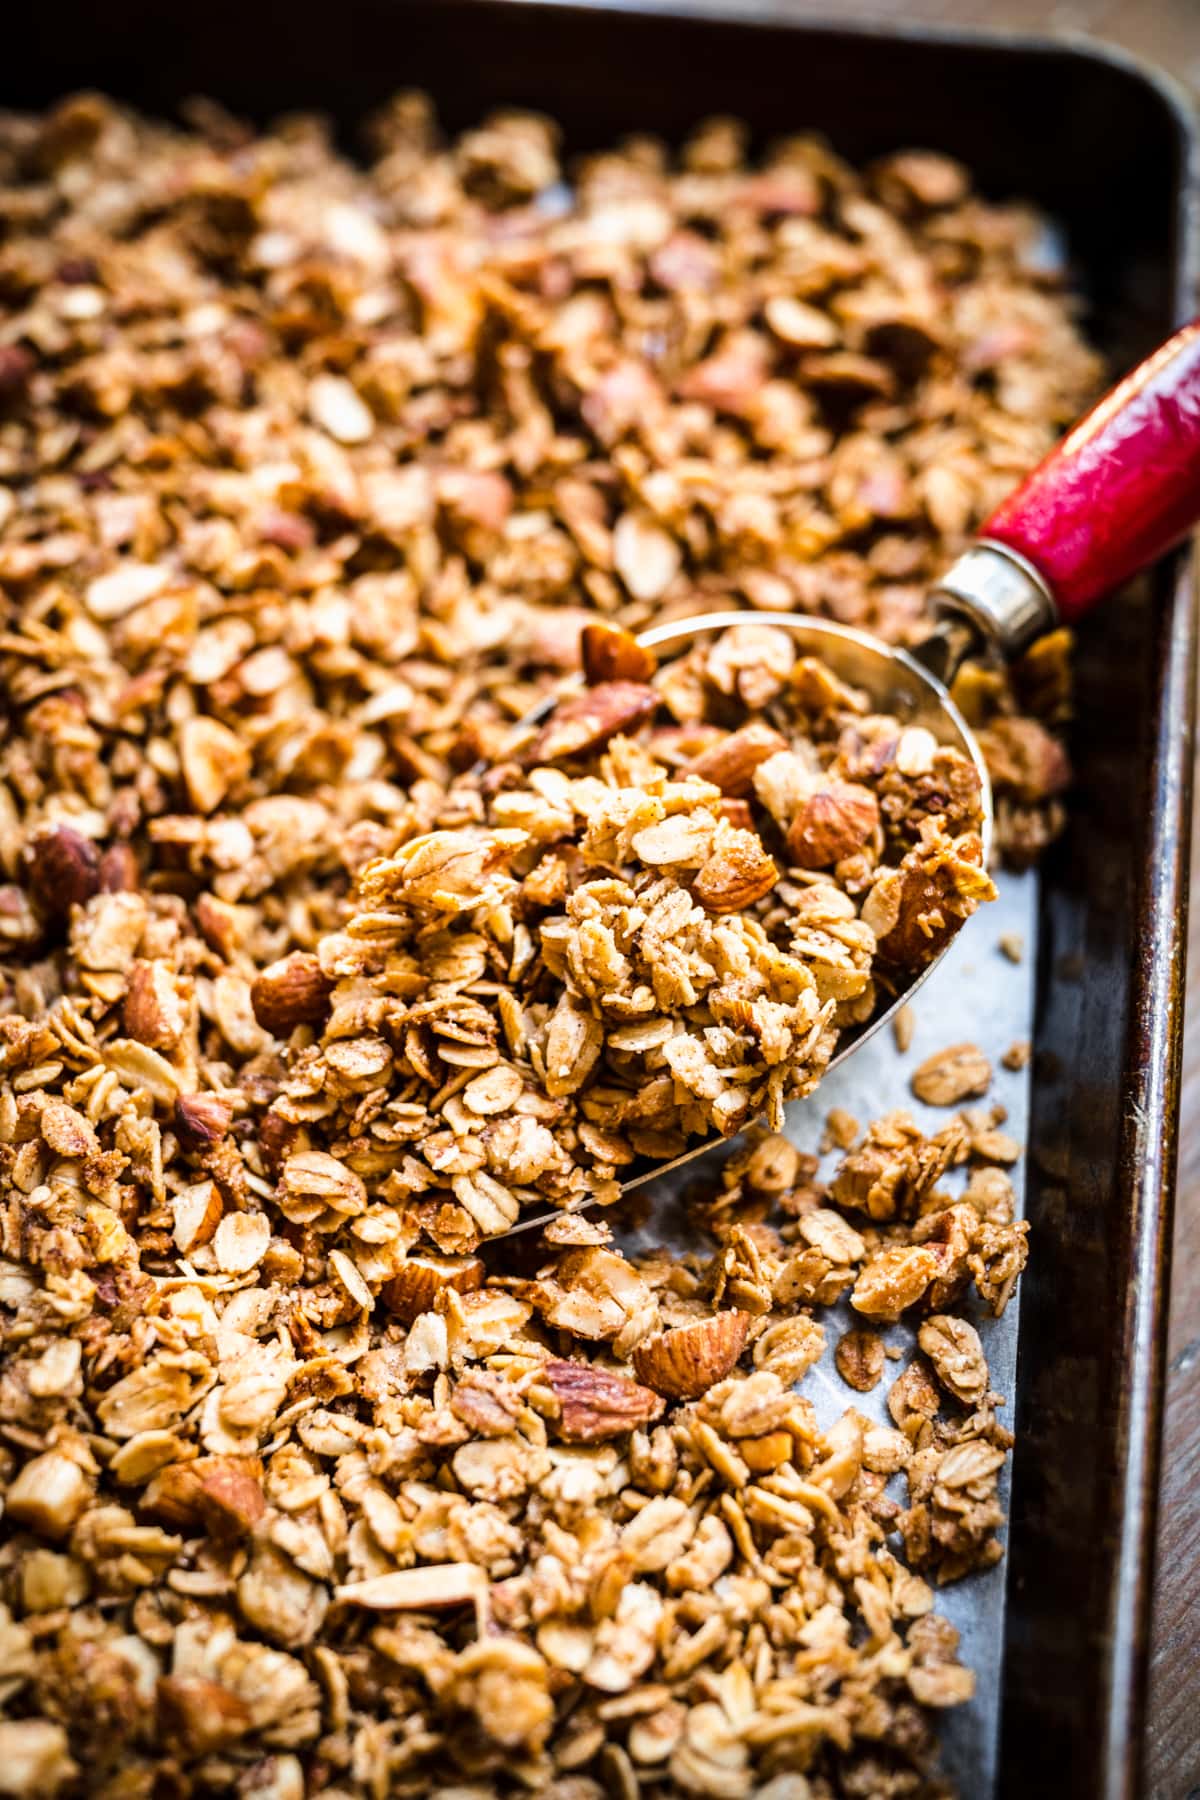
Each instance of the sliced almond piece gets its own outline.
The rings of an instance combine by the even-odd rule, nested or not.
[[[837,343],[839,335],[838,327],[828,314],[791,296],[777,295],[768,300],[764,307],[764,316],[772,332],[782,341],[795,348],[808,349],[828,349]]]
[[[581,1088],[599,1057],[603,1044],[603,1031],[599,1021],[577,1004],[564,992],[560,997],[546,1034],[545,1047],[546,1091],[554,1098],[566,1097]]]
[[[614,568],[635,600],[652,601],[659,599],[673,581],[681,566],[682,552],[678,541],[646,514],[626,513],[618,521],[613,532],[613,550]]]
[[[334,1594],[338,1600],[376,1610],[423,1610],[479,1602],[487,1590],[488,1582],[484,1568],[472,1563],[457,1562],[422,1566],[387,1573],[337,1587]]]
[[[359,1270],[349,1256],[339,1249],[330,1251],[330,1265],[337,1278],[352,1300],[367,1313],[374,1307],[374,1298],[370,1288]]]
[[[585,679],[590,687],[617,680],[647,683],[658,667],[656,653],[640,644],[635,636],[627,630],[601,622],[586,625],[581,634],[581,656]]]
[[[172,1209],[174,1217],[173,1240],[180,1253],[186,1255],[199,1246],[211,1240],[223,1216],[223,1206],[220,1194],[211,1179],[187,1186],[172,1197]]]
[[[368,441],[374,430],[374,417],[351,383],[343,377],[323,373],[312,380],[308,393],[308,410],[313,422],[342,444],[355,445]]]
[[[461,1294],[477,1290],[483,1285],[485,1269],[481,1260],[474,1256],[451,1256],[429,1251],[409,1256],[398,1272],[383,1286],[378,1297],[381,1305],[403,1323],[410,1324],[421,1314],[432,1309],[439,1293],[447,1287]]]
[[[108,573],[93,580],[85,591],[85,605],[94,618],[106,621],[118,619],[158,595],[171,580],[171,572],[166,566],[125,561]]]
[[[200,813],[209,814],[217,808],[232,788],[244,779],[249,772],[251,760],[248,746],[228,728],[215,719],[198,716],[185,721],[180,732],[180,758],[185,782],[193,804]]]
[[[633,1365],[640,1379],[659,1393],[674,1399],[696,1399],[730,1374],[743,1352],[750,1322],[748,1313],[727,1309],[704,1319],[656,1334],[636,1345],[633,1352]]]

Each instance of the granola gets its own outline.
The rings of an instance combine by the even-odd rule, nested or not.
[[[857,1230],[837,1206],[852,1149],[826,1185],[785,1139],[758,1136],[727,1160],[715,1190],[694,1204],[712,1234],[708,1254],[627,1258],[603,1243],[544,1244],[535,1274],[484,1274],[476,1259],[415,1255],[403,1284],[404,1320],[364,1304],[348,1319],[275,1237],[251,1266],[147,1275],[137,1242],[50,1225],[88,1211],[79,1125],[62,1108],[46,1124],[76,1155],[55,1157],[42,1184],[14,1192],[5,1283],[9,1541],[3,1553],[6,1785],[16,1795],[91,1793],[149,1792],[167,1774],[185,1792],[360,1793],[568,1794],[597,1755],[635,1795],[938,1794],[931,1714],[969,1699],[974,1685],[922,1573],[950,1581],[998,1556],[996,1484],[1008,1448],[978,1331],[947,1308],[970,1280],[998,1311],[992,1263],[1023,1254],[1021,1228],[977,1209],[983,1154],[960,1127],[953,1159],[975,1171],[960,1200],[925,1185],[899,1218]],[[919,1319],[918,1356],[890,1386],[888,1428],[848,1407],[822,1428],[802,1382],[823,1349],[822,1310],[899,1256],[927,1258],[934,1278],[890,1298]],[[841,1339],[836,1363],[850,1390],[874,1386],[885,1364],[880,1336],[866,1328]],[[897,1142],[921,1170],[947,1169],[945,1146],[891,1120],[868,1130],[867,1145]]]
[[[643,136],[563,170],[552,122],[505,112],[445,143],[424,100],[403,94],[373,123],[369,163],[351,166],[312,118],[255,133],[207,103],[178,129],[81,94],[36,117],[0,117],[0,683],[0,1163],[0,1487],[0,1788],[15,1795],[468,1795],[934,1796],[935,1714],[973,1686],[929,1586],[995,1559],[1006,1432],[960,1297],[1000,1311],[1026,1257],[1007,1170],[1019,1152],[995,1107],[959,1117],[930,1139],[899,1114],[868,1124],[829,1180],[778,1136],[746,1142],[695,1207],[712,1247],[689,1260],[621,1255],[604,1224],[563,1216],[529,1265],[474,1254],[528,1198],[607,1197],[631,1154],[670,1154],[681,1088],[697,1126],[740,1125],[827,1057],[834,1029],[947,923],[909,905],[902,864],[970,834],[970,802],[920,739],[904,747],[764,636],[743,633],[656,674],[629,632],[718,609],[817,613],[903,642],[919,631],[927,585],[1091,395],[1100,373],[1034,215],[982,201],[947,159],[908,152],[858,174],[814,139],[788,139],[753,166],[736,123],[712,121],[675,154]],[[1013,674],[968,667],[955,694],[986,747],[1006,854],[1029,861],[1061,822],[1068,642],[1054,633]],[[803,1388],[839,1299],[856,1311],[845,1414],[822,1429]],[[891,1429],[855,1412],[896,1316],[918,1323],[919,1354],[888,1388]],[[514,760],[511,725],[575,670],[582,628],[585,687]],[[613,923],[657,886],[663,914],[640,965]],[[939,879],[983,884],[976,857],[953,852]],[[600,818],[633,789],[646,815]],[[812,682],[802,724],[780,702]]]
[[[699,1137],[735,1134],[762,1114],[777,1128],[785,1101],[814,1087],[846,1027],[871,1017],[877,994],[917,972],[994,888],[981,865],[979,776],[961,751],[938,746],[928,732],[867,711],[865,701],[774,626],[728,629],[642,681],[602,680],[560,702],[523,753],[451,788],[443,812],[478,822],[411,836],[361,868],[345,928],[259,973],[249,996],[257,1024],[286,1039],[285,1074],[272,1114],[318,1147],[295,1150],[281,1163],[282,1209],[319,1232],[354,1231],[353,1218],[377,1198],[394,1206],[398,1245],[427,1234],[442,1252],[464,1253],[514,1225],[526,1207],[610,1199],[634,1159],[670,1159]],[[313,1169],[349,1191],[314,1207]],[[641,647],[613,632],[608,645],[627,665]],[[836,839],[826,809],[841,809]],[[374,1288],[388,1273],[375,1256]]]

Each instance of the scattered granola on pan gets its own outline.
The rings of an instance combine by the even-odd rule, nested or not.
[[[822,144],[788,139],[751,166],[744,133],[727,120],[700,129],[677,156],[644,136],[566,172],[548,120],[503,114],[448,144],[425,102],[398,98],[373,127],[370,166],[354,168],[317,121],[296,118],[258,136],[210,105],[186,129],[141,120],[91,94],[35,117],[0,117],[0,1790],[20,1796],[936,1795],[931,1714],[972,1689],[924,1575],[942,1580],[994,1557],[1006,1444],[979,1346],[955,1309],[969,1286],[998,1311],[1026,1254],[1005,1169],[1018,1150],[992,1111],[964,1117],[928,1139],[900,1115],[877,1121],[823,1184],[773,1137],[736,1155],[708,1203],[715,1248],[706,1262],[622,1257],[602,1223],[564,1218],[542,1259],[503,1275],[467,1248],[525,1181],[579,1178],[570,1132],[615,1171],[634,1121],[562,1123],[573,1100],[516,1075],[530,1005],[513,996],[535,925],[577,891],[574,857],[528,867],[525,828],[483,813],[525,793],[624,785],[572,760],[604,683],[647,685],[626,639],[595,629],[574,741],[485,795],[456,781],[573,668],[582,630],[746,607],[817,613],[901,640],[918,629],[926,589],[974,526],[1077,415],[1099,375],[1040,220],[984,201],[946,160],[896,156],[863,175]],[[1067,643],[1047,638],[1008,676],[975,667],[955,696],[983,735],[1006,854],[1028,861],[1049,840],[1069,773],[1054,730],[1069,705]],[[780,882],[859,911],[866,866],[804,864],[813,827],[662,757],[726,843],[760,819],[781,879],[750,915],[703,906],[705,933],[766,931]],[[397,948],[389,876],[396,860],[428,896],[452,898],[463,878],[496,882],[494,913]],[[837,1329],[847,1413],[820,1426],[801,1384],[824,1338],[820,1313],[843,1296],[860,1323]],[[920,1326],[919,1358],[888,1387],[892,1427],[863,1426],[854,1397],[878,1381],[901,1316]],[[439,865],[410,848],[429,835],[463,832],[504,852],[485,870]],[[413,1193],[450,1190],[442,1247],[423,1247]],[[951,1201],[936,1184],[967,1159],[963,1193]],[[437,1034],[412,1009],[428,978]]]
[[[517,760],[487,770],[480,822],[413,837],[360,870],[350,920],[304,960],[293,955],[261,972],[250,994],[257,1021],[283,1038],[293,1026],[323,1025],[318,1044],[292,1047],[275,1115],[396,1206],[405,1242],[424,1230],[442,1250],[463,1251],[510,1228],[525,1207],[613,1198],[620,1175],[635,1159],[670,1159],[704,1136],[734,1134],[762,1115],[778,1127],[785,1101],[814,1087],[846,1027],[872,1016],[877,991],[920,970],[995,887],[981,865],[981,788],[972,762],[922,729],[878,714],[776,626],[745,625],[718,634],[660,670],[630,636],[607,631],[601,678],[561,701]],[[345,1201],[314,1213],[309,1149],[282,1163],[284,1211],[328,1231],[346,1224]],[[450,793],[449,809],[480,810],[477,778]],[[607,674],[639,662],[641,680]],[[595,674],[596,627],[586,652]]]
[[[95,1161],[86,1113],[52,1100],[38,1112],[11,1100],[4,1137],[46,1179],[14,1191],[1,1291],[8,1315],[4,1388],[8,1538],[0,1559],[0,1636],[9,1718],[0,1724],[0,1789],[20,1796],[181,1794],[550,1796],[588,1800],[610,1793],[827,1800],[839,1795],[938,1795],[932,1711],[969,1700],[974,1686],[931,1589],[999,1556],[997,1482],[1008,1448],[978,1331],[954,1310],[971,1287],[998,1313],[1025,1258],[1005,1175],[982,1160],[978,1122],[957,1121],[929,1140],[901,1113],[874,1124],[826,1183],[783,1137],[758,1137],[730,1158],[696,1216],[712,1233],[709,1254],[626,1258],[586,1221],[564,1221],[578,1242],[544,1243],[530,1273],[489,1277],[476,1257],[412,1256],[374,1307],[343,1258],[321,1279],[300,1234],[251,1231],[263,1214],[232,1212],[216,1227],[217,1268],[158,1275],[114,1210],[85,1198]],[[822,1313],[847,1295],[859,1325],[837,1345],[845,1409],[822,1425],[803,1384],[826,1344]],[[920,1353],[890,1381],[887,1426],[861,1415],[854,1399],[884,1374],[884,1333],[906,1316]],[[955,1199],[936,1184],[966,1162],[972,1178]]]

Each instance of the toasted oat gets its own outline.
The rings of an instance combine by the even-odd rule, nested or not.
[[[937,1377],[953,1396],[966,1405],[974,1406],[981,1402],[988,1389],[988,1372],[977,1331],[967,1320],[950,1316],[934,1316],[923,1322],[918,1333],[920,1347],[928,1357]]]
[[[842,1335],[836,1347],[835,1360],[838,1372],[849,1385],[859,1391],[868,1392],[877,1385],[883,1374],[885,1363],[885,1347],[879,1335],[868,1330],[856,1329]]]
[[[899,1110],[871,1123],[861,1143],[841,1161],[830,1187],[831,1196],[839,1205],[862,1211],[872,1219],[885,1220],[898,1216],[911,1217],[923,1204],[935,1182],[966,1153],[969,1132],[958,1120],[932,1137],[925,1137],[907,1113]]]
[[[949,1047],[926,1058],[911,1075],[910,1084],[914,1095],[927,1104],[941,1106],[954,1105],[966,1098],[986,1092],[992,1078],[991,1064],[974,1044],[961,1044]]]
[[[374,1610],[424,1610],[479,1602],[486,1591],[484,1571],[473,1562],[426,1566],[388,1573],[345,1584],[335,1591],[340,1601]]]

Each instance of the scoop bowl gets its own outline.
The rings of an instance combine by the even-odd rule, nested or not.
[[[875,709],[895,715],[906,725],[926,728],[940,742],[969,756],[978,774],[981,786],[983,862],[987,867],[993,836],[993,802],[988,772],[980,748],[946,687],[911,654],[854,628],[814,618],[750,611],[725,611],[652,627],[638,635],[638,642],[667,660],[689,648],[697,639],[735,627],[758,625],[789,632],[802,654],[818,657],[843,681],[864,691]],[[884,1028],[933,974],[946,953],[949,944],[895,993],[889,1005],[860,1026],[848,1027],[825,1073],[839,1066],[873,1035]],[[714,1133],[671,1161],[648,1162],[621,1183],[623,1196],[731,1141]],[[552,1209],[520,1220],[503,1236],[514,1236],[594,1204],[591,1200],[576,1208]],[[560,692],[542,703],[522,720],[519,740],[542,724],[562,696]]]

